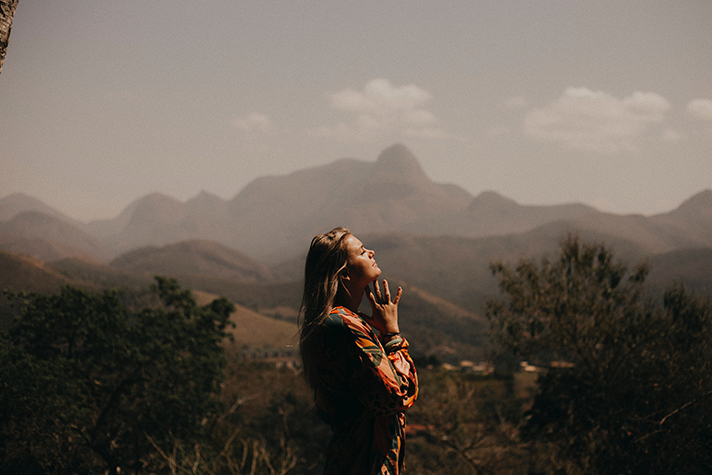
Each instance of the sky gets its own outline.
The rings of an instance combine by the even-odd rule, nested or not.
[[[712,186],[712,2],[708,0],[562,0],[344,1],[324,0],[120,0],[20,0],[0,81],[0,198],[19,191],[37,198],[81,222],[114,217],[134,199],[158,191],[185,202],[203,190],[229,200],[254,179],[326,164],[343,157],[374,161],[382,150],[397,142],[409,146],[432,181],[456,184],[474,195],[491,189],[522,204],[587,203],[607,212],[653,214],[669,211],[694,194]]]

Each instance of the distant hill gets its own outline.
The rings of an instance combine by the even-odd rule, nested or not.
[[[134,290],[141,289],[146,289],[155,282],[154,275],[133,272],[115,268],[103,263],[99,263],[76,258],[68,258],[48,263],[47,267],[53,271],[71,280],[74,285],[91,290],[95,290],[111,288],[121,288]]]
[[[439,231],[432,234],[442,234],[469,237],[481,237],[512,234],[525,232],[536,228],[547,223],[575,219],[579,217],[600,214],[594,208],[581,204],[545,205],[521,205],[493,191],[485,191],[473,199],[468,207],[455,215],[433,220],[432,229]]]
[[[8,299],[3,295],[2,290],[14,291],[34,292],[48,294],[58,292],[62,285],[72,283],[70,279],[48,268],[44,262],[27,256],[0,251],[0,328],[4,328],[11,323],[12,319]]]
[[[553,257],[566,230],[564,224],[543,226],[527,233],[499,237],[477,238],[440,237],[421,235],[362,235],[363,241],[376,250],[376,258],[392,286],[403,285],[405,292],[401,304],[401,328],[413,344],[413,353],[434,355],[445,361],[456,362],[460,359],[479,359],[485,350],[487,322],[483,317],[485,297],[498,295],[497,284],[488,267],[490,262],[501,259],[515,265],[518,257],[526,256],[538,260],[543,254]],[[264,329],[251,345],[241,339],[237,341],[253,348],[271,344],[282,345],[285,330],[270,329],[274,321],[282,321],[277,327],[296,331],[296,316],[301,296],[301,270],[304,258],[296,258],[282,267],[282,276],[290,266],[295,274],[290,281],[250,281],[212,275],[179,273],[174,275],[183,287],[194,289],[195,294],[224,295],[242,308],[242,315],[257,315],[243,326]],[[62,282],[87,288],[123,287],[129,289],[146,289],[153,281],[153,273],[126,269],[74,259],[65,259],[48,265],[20,256],[13,257],[20,262],[32,262],[36,274],[22,280],[14,276],[23,275],[0,261],[0,267],[17,288],[49,281],[57,289]],[[651,256],[633,243],[600,235],[591,234],[581,236],[588,241],[603,241],[613,248],[615,255],[632,265],[647,257],[652,266],[649,282],[658,292],[676,278],[682,278],[688,287],[704,292],[712,278],[712,249],[685,250]],[[198,249],[205,244],[210,251],[215,243],[198,243]],[[196,242],[187,242],[186,247],[191,248]],[[166,246],[177,250],[180,245]],[[274,341],[267,336],[274,332]],[[364,311],[369,309],[364,299]]]
[[[203,240],[189,240],[163,246],[164,247],[148,246],[130,251],[111,261],[110,265],[115,268],[153,275],[158,274],[172,276],[185,274],[204,275],[253,282],[261,282],[273,280],[272,272],[264,265],[235,250],[215,242]]]
[[[62,285],[73,283],[72,279],[62,275],[49,267],[42,261],[26,256],[0,251],[0,290],[20,291],[44,293],[52,293],[58,291]]]
[[[241,305],[237,304],[236,309],[230,317],[230,321],[235,324],[235,328],[227,328],[234,340],[226,342],[228,354],[239,354],[248,349],[281,350],[294,351],[298,350],[298,329],[296,320],[287,321],[271,318]],[[217,294],[193,290],[193,295],[199,305],[206,305],[218,298]]]
[[[100,259],[89,251],[42,238],[0,231],[0,249],[9,252],[24,255],[47,262],[69,258],[75,258],[99,261]]]
[[[689,233],[689,241],[711,246],[712,240],[712,190],[707,189],[694,195],[683,203],[677,208],[670,212],[654,216],[650,219],[656,223],[671,226]]]
[[[194,275],[176,276],[182,287],[194,289],[195,296],[203,303],[217,295],[224,295],[238,305],[238,313],[232,317],[238,326],[235,330],[236,345],[231,347],[237,351],[244,347],[254,348],[267,347],[281,348],[296,341],[296,316],[301,298],[302,285],[300,281],[267,283],[249,282],[225,278]],[[433,354],[446,361],[481,358],[484,352],[486,323],[480,315],[456,306],[444,299],[397,279],[391,279],[393,285],[403,285],[406,292],[401,304],[402,319],[401,328],[407,333],[415,354]],[[142,295],[153,281],[152,276],[101,264],[72,259],[67,259],[47,264],[25,257],[4,253],[0,256],[10,256],[8,261],[0,260],[0,282],[10,282],[11,289],[55,293],[63,283],[95,291],[105,288],[118,287],[125,288],[130,295]],[[0,324],[7,323],[7,308],[0,306]],[[364,298],[364,306],[369,307]]]
[[[100,240],[70,223],[38,211],[25,211],[16,215],[11,219],[0,223],[0,244],[5,249],[26,253],[48,261],[57,258],[72,257],[91,258],[102,261],[108,261],[114,254],[110,247]],[[25,249],[18,243],[17,236],[27,237],[29,242]]]
[[[122,287],[132,292],[144,292],[154,279],[114,269],[106,265],[82,261],[75,259],[68,259],[49,264],[24,256],[0,251],[0,290],[32,292],[51,294],[59,292],[62,285],[71,285],[93,291],[97,291],[103,288]],[[238,304],[235,313],[231,314],[231,319],[237,326],[229,331],[234,335],[234,341],[226,343],[230,350],[238,352],[248,348],[283,348],[296,345],[296,320],[290,322],[268,317]],[[0,329],[5,328],[11,323],[12,315],[8,301],[0,292]],[[194,296],[199,305],[206,305],[218,295],[194,290]]]
[[[207,239],[229,244],[229,218],[226,213],[226,203],[218,197],[204,193],[185,203],[159,193],[154,193],[137,200],[129,206],[130,212],[121,213],[118,219],[89,223],[88,228],[102,236],[115,249],[120,252],[149,245],[161,246],[191,239]]]
[[[233,335],[234,341],[227,344],[236,352],[244,348],[260,348],[285,349],[290,348],[296,350],[298,346],[298,329],[296,321],[289,322],[268,317],[247,308],[238,305],[235,312],[231,315],[231,320],[237,326],[229,331]]]
[[[712,298],[712,248],[700,248],[698,249],[683,249],[655,255],[650,258],[651,271],[647,280],[656,291],[661,292],[673,282],[682,282],[687,289],[695,289],[699,294]]]
[[[19,214],[28,211],[36,211],[46,215],[74,225],[79,226],[79,222],[67,216],[39,200],[23,193],[13,193],[0,199],[0,222],[10,220]]]
[[[545,255],[555,259],[561,242],[569,232],[579,235],[584,242],[602,243],[611,248],[617,258],[624,261],[630,267],[647,260],[653,263],[653,275],[662,280],[670,280],[683,269],[664,266],[658,271],[655,253],[635,241],[593,230],[572,228],[570,223],[563,221],[545,225],[525,233],[513,234],[503,236],[474,238],[451,236],[435,236],[407,234],[375,234],[358,236],[368,247],[376,251],[375,257],[384,273],[384,277],[404,281],[472,312],[483,314],[485,299],[499,295],[498,283],[490,271],[490,263],[500,261],[514,265],[523,257],[538,261]],[[278,265],[278,270],[284,275],[290,275],[295,279],[300,278],[303,271],[304,254]],[[691,259],[688,271],[693,274],[707,276],[712,280],[712,267],[705,267],[704,261]],[[704,281],[702,277],[693,281],[697,285]]]

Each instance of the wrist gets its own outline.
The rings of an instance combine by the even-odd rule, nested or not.
[[[404,340],[399,333],[395,332],[385,333],[381,335],[382,343],[386,354],[390,354],[392,353],[401,347]]]

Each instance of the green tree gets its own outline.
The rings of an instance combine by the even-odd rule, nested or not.
[[[189,442],[199,440],[206,430],[206,421],[221,411],[217,396],[224,376],[225,355],[222,344],[234,305],[222,298],[202,307],[198,307],[189,290],[180,289],[175,280],[158,277],[153,289],[155,304],[131,312],[116,289],[95,294],[67,286],[57,295],[15,294],[11,297],[20,306],[17,321],[0,339],[0,462],[6,473],[87,473],[108,472],[139,473],[152,471],[149,454],[159,450],[171,450],[177,441]]]
[[[648,269],[643,264],[630,271],[603,245],[582,244],[577,237],[569,236],[562,244],[557,261],[542,259],[539,264],[523,258],[514,268],[501,263],[492,266],[505,298],[488,302],[488,313],[492,326],[492,336],[502,349],[548,369],[538,380],[539,392],[528,415],[523,434],[528,439],[553,448],[560,467],[572,474],[572,463],[582,473],[687,473],[712,473],[712,366],[712,307],[709,301],[687,292],[680,283],[669,288],[660,306],[647,295],[644,282]]]

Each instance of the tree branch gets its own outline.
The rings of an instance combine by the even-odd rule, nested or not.
[[[19,0],[0,0],[0,73],[1,73],[9,41],[13,19]]]

